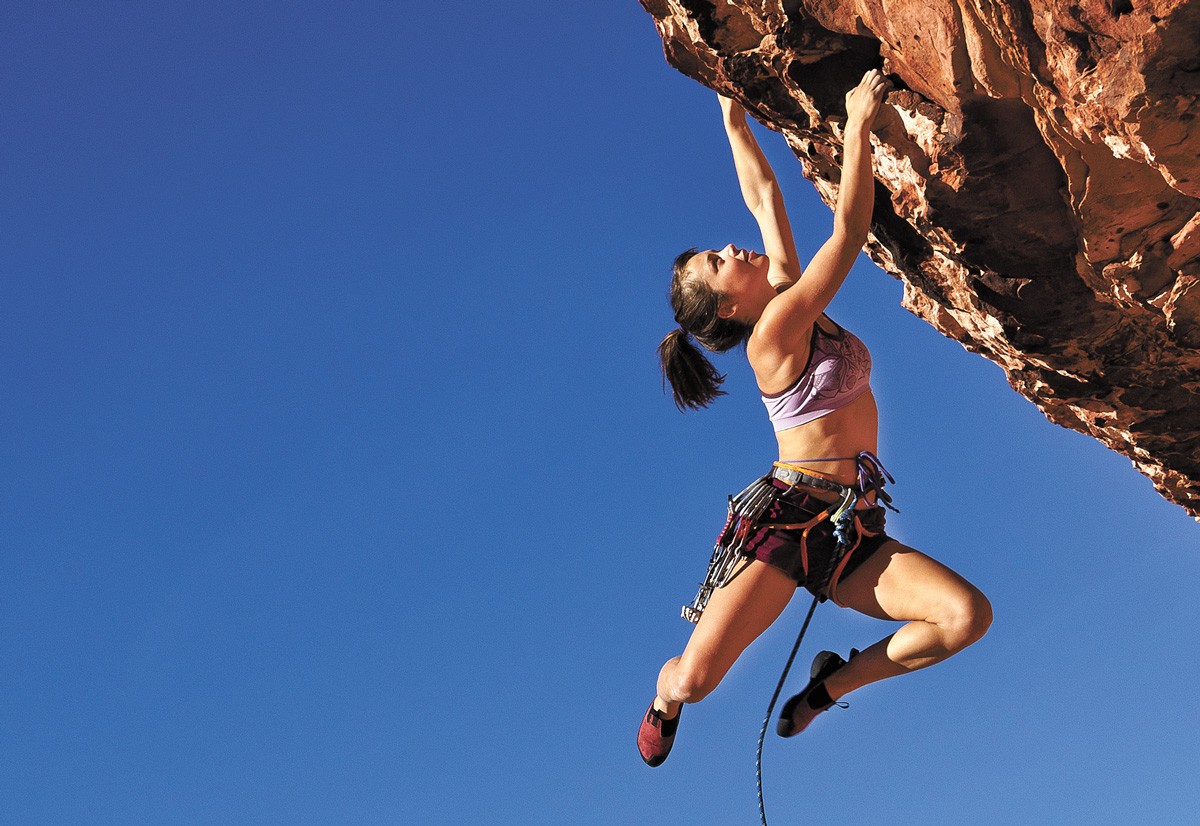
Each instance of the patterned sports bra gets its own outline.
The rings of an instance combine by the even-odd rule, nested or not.
[[[837,334],[827,332],[814,322],[808,362],[798,378],[788,389],[776,394],[761,394],[775,432],[802,425],[824,416],[851,403],[869,389],[871,362],[870,353],[859,338],[837,325]]]

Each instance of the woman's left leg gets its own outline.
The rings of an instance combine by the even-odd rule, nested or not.
[[[992,618],[991,604],[979,589],[941,563],[898,542],[892,541],[885,544],[837,587],[837,599],[842,605],[879,619],[907,621],[898,631],[861,652],[824,681],[830,697],[835,700],[864,685],[926,667],[946,659],[981,638],[989,628]]]

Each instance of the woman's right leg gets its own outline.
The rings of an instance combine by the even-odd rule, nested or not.
[[[654,706],[667,719],[675,717],[682,703],[694,703],[704,698],[716,687],[743,651],[778,618],[796,591],[796,582],[779,569],[754,559],[745,570],[727,585],[714,591],[682,654],[668,661],[660,672]]]
[[[991,607],[985,596],[964,578],[932,558],[892,540],[882,546],[837,587],[837,603],[871,617],[908,622],[900,630],[853,656],[822,679],[815,678],[804,691],[784,705],[778,730],[782,736],[791,736],[803,730],[815,716],[846,694],[865,685],[932,665],[949,657],[981,638],[991,623]]]
[[[981,591],[957,573],[935,560],[892,540],[878,550],[838,588],[838,598],[842,605],[878,619],[908,621],[896,633],[869,647],[825,681],[830,697],[836,699],[864,685],[933,665],[966,648],[986,634],[992,619],[991,605]]]

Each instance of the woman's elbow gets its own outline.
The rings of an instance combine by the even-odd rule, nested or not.
[[[838,245],[858,251],[865,245],[870,227],[869,215],[864,219],[847,218],[843,216],[835,216],[833,232],[831,240]]]
[[[778,220],[778,216],[785,213],[783,197],[778,185],[773,179],[761,183],[744,192],[746,203],[752,214],[759,220]]]

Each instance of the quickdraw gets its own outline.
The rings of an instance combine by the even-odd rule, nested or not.
[[[737,495],[728,497],[728,513],[726,522],[718,537],[710,559],[706,574],[692,603],[682,607],[682,617],[692,623],[697,623],[714,590],[725,586],[748,567],[752,557],[745,554],[745,538],[780,492],[771,482],[773,475],[767,474],[753,482]]]

